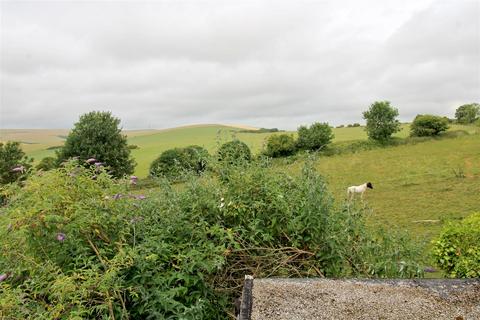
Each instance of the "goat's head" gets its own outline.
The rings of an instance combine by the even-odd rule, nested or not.
[[[371,182],[367,182],[367,187],[371,189],[373,189],[373,186]]]

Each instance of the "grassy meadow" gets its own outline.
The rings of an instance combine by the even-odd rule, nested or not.
[[[431,140],[411,145],[405,145],[319,158],[316,166],[320,173],[327,179],[332,193],[339,204],[346,198],[345,190],[347,186],[360,184],[370,180],[375,188],[367,192],[365,204],[370,210],[369,220],[372,225],[380,225],[388,229],[393,228],[408,230],[412,235],[428,240],[437,235],[444,221],[451,219],[459,219],[480,208],[480,136],[476,127],[453,125],[449,130],[467,130],[471,135],[448,139]],[[124,131],[130,144],[139,146],[131,152],[137,163],[135,174],[141,177],[146,177],[150,163],[163,151],[170,148],[187,146],[194,144],[202,146],[212,153],[223,143],[236,137],[247,144],[255,154],[262,149],[265,139],[273,133],[254,133],[240,132],[242,128],[219,125],[200,125],[161,130]],[[1,141],[15,140],[22,142],[22,149],[37,162],[46,156],[54,154],[54,150],[48,148],[61,146],[68,131],[64,130],[0,130]],[[368,139],[363,127],[334,128],[335,142],[361,140]],[[277,163],[280,170],[286,170],[292,174],[299,172],[304,161],[286,161],[281,159]],[[409,124],[404,124],[396,137],[407,137],[409,132]]]
[[[454,219],[460,219],[469,214],[480,209],[480,135],[477,134],[450,139],[434,140],[411,145],[405,145],[328,157],[322,157],[317,160],[316,168],[328,181],[330,190],[339,204],[346,198],[346,186],[358,185],[368,181],[373,183],[374,189],[366,192],[364,204],[370,211],[368,219],[372,225],[380,225],[388,230],[392,228],[406,230],[414,237],[420,236],[420,240],[429,240],[439,233],[444,221]],[[291,173],[299,172],[302,163],[294,163],[286,166]]]

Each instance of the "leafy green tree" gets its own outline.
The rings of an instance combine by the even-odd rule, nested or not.
[[[4,144],[0,142],[0,183],[1,185],[24,179],[27,173],[31,166],[33,159],[27,157],[21,148],[19,142],[12,142],[10,141]]]
[[[480,116],[480,104],[476,103],[472,103],[470,104],[466,104],[461,106],[457,108],[455,114],[455,119],[456,117],[458,123],[465,124],[470,124],[476,121]]]
[[[380,141],[385,141],[390,139],[391,135],[401,130],[400,123],[396,118],[397,118],[399,114],[397,109],[391,106],[389,101],[378,101],[373,103],[367,111],[363,112],[363,116],[366,121],[366,128],[365,128],[370,139]]]
[[[218,153],[218,157],[219,161],[228,162],[226,163],[234,164],[246,162],[250,161],[252,157],[250,149],[245,143],[238,140],[232,140],[234,141],[227,142],[220,146]]]
[[[286,134],[282,134],[278,135],[272,135],[268,138],[266,146],[265,155],[272,157],[282,157],[291,155],[295,153],[296,149],[296,144],[295,140],[292,135]]]
[[[298,137],[297,144],[300,149],[309,150],[319,150],[327,146],[331,142],[334,137],[332,130],[328,123],[320,123],[316,122],[309,127],[304,126],[300,126],[297,131],[298,133]]]
[[[42,159],[38,165],[36,167],[37,171],[38,170],[48,171],[56,168],[57,166],[57,159],[49,156]]]
[[[130,156],[130,150],[127,144],[127,137],[121,134],[121,128],[119,128],[120,120],[112,116],[110,112],[102,112],[94,111],[81,116],[79,121],[75,124],[73,129],[67,137],[64,147],[57,152],[58,161],[61,162],[74,157],[78,157],[80,161],[84,161],[92,159],[103,164],[109,168],[111,174],[115,177],[121,177],[124,175],[133,173],[135,164],[134,160]]]
[[[432,115],[417,115],[414,120],[411,126],[410,131],[411,136],[434,136],[440,134],[448,129],[448,118]]]

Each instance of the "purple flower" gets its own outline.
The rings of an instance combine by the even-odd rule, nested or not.
[[[432,267],[425,267],[424,270],[424,272],[430,273],[437,272],[435,271],[437,270]]]
[[[56,239],[61,242],[62,242],[66,239],[66,235],[63,233],[57,233]]]
[[[97,167],[103,166],[103,163],[101,162],[96,162],[93,164]]]
[[[97,162],[98,161],[94,158],[90,158],[85,161],[90,164],[93,163]]]
[[[114,197],[111,197],[115,200],[120,199],[122,196],[123,195],[119,193],[112,196]]]
[[[10,171],[15,172],[23,172],[25,168],[22,166],[20,165],[15,167]]]
[[[5,280],[9,277],[9,274],[7,273],[5,274],[0,274],[0,282],[4,281]]]
[[[142,200],[146,199],[146,196],[144,195],[138,195],[134,197],[138,200]]]
[[[138,180],[139,179],[135,176],[131,176],[130,179],[130,183],[134,185],[136,185]]]

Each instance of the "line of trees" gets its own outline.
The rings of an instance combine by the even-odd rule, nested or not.
[[[110,112],[94,111],[81,116],[79,120],[66,138],[65,145],[56,150],[56,157],[47,157],[41,160],[36,168],[46,171],[57,167],[67,160],[73,158],[85,165],[105,166],[114,177],[120,177],[134,173],[135,162],[131,156],[131,149],[135,146],[128,146],[126,135],[121,134],[120,119],[113,117]],[[300,126],[297,131],[297,139],[291,134],[280,134],[272,135],[268,138],[263,153],[271,157],[283,157],[292,155],[301,150],[317,151],[325,149],[332,141],[334,137],[332,129],[328,123],[315,122],[310,126]],[[386,143],[391,140],[393,135],[402,129],[398,117],[399,113],[397,108],[393,107],[389,101],[375,101],[363,114],[363,118],[366,122],[365,129],[370,140]],[[0,143],[0,184],[5,184],[24,179],[31,167],[32,160],[25,156],[18,142],[7,142],[6,144]],[[171,167],[193,168],[200,172],[198,161],[202,161],[209,152],[198,146],[189,147],[169,150],[160,161],[161,155],[151,167],[151,171],[157,176],[162,170],[169,175],[176,170],[165,169],[170,160]],[[418,114],[411,124],[410,136],[436,136],[447,130],[450,120],[445,117],[427,114]],[[469,103],[457,108],[455,114],[456,122],[460,124],[467,124],[480,123],[480,103]],[[224,145],[225,151],[219,150],[220,154],[227,152],[231,161],[238,156],[251,158],[251,153],[248,147],[237,141]],[[271,132],[278,132],[277,128],[263,130]],[[356,122],[352,127],[361,126]]]

